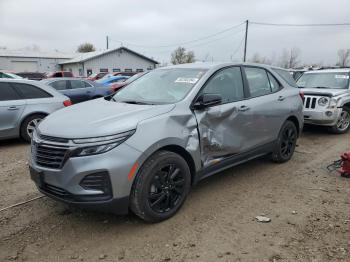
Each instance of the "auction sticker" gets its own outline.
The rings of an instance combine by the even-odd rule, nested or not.
[[[335,75],[335,78],[338,79],[349,79],[349,76],[347,75]]]
[[[181,83],[194,84],[200,79],[196,78],[190,78],[180,77],[176,79],[175,82],[176,83]]]

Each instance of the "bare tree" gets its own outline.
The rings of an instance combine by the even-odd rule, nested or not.
[[[81,53],[85,53],[92,52],[96,50],[93,44],[89,43],[85,42],[87,43],[84,43],[78,46],[77,51],[77,52]]]
[[[178,64],[191,63],[195,61],[195,55],[193,51],[190,51],[186,52],[186,49],[182,47],[178,47],[176,50],[175,49],[171,55],[171,63],[174,64]]]
[[[300,63],[299,59],[300,53],[300,49],[295,47],[289,50],[285,49],[284,49],[280,58],[279,65],[280,67],[287,68],[295,68]]]
[[[338,60],[339,58],[337,65],[341,66],[342,67],[346,67],[348,65],[350,58],[350,49],[341,49],[339,50],[338,51]]]
[[[258,53],[255,53],[251,59],[249,61],[253,63],[268,64],[272,64],[271,58],[270,60],[269,58],[260,56]]]

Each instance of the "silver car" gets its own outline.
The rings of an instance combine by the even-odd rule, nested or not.
[[[20,137],[29,142],[35,128],[42,119],[51,113],[55,111],[71,104],[69,99],[65,96],[62,95],[55,90],[37,81],[25,80],[0,79],[0,140],[3,139]]]
[[[340,69],[331,69],[312,71],[307,72],[302,75],[297,82],[298,86],[302,89],[305,95],[304,106],[304,119],[306,124],[311,124],[315,125],[328,126],[330,131],[333,133],[340,134],[346,133],[350,128],[350,68],[342,68]]]
[[[292,157],[298,137],[303,127],[302,98],[289,73],[281,69],[263,65],[226,63],[220,64],[195,63],[156,69],[131,83],[110,98],[97,99],[61,110],[47,117],[37,128],[32,140],[32,153],[30,163],[30,174],[41,192],[55,199],[74,205],[110,211],[121,214],[127,213],[129,208],[142,219],[152,222],[162,221],[174,215],[182,205],[191,187],[202,179],[228,168],[260,156],[270,155],[275,162],[286,162]]]

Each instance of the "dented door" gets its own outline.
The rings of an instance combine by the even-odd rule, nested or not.
[[[217,94],[222,96],[222,104],[194,111],[197,121],[200,138],[201,154],[202,163],[206,167],[218,162],[223,159],[246,150],[247,148],[246,140],[247,142],[247,124],[245,111],[244,90],[242,78],[242,73],[240,67],[236,66],[223,69],[215,73],[207,82],[199,94],[207,93],[208,94]]]

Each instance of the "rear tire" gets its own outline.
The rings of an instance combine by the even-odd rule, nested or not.
[[[336,125],[330,127],[330,132],[334,133],[335,134],[343,134],[348,132],[350,128],[350,108],[346,107],[344,107],[338,120]]]
[[[139,171],[133,185],[131,195],[130,208],[135,214],[145,221],[153,223],[165,220],[173,216],[180,209],[186,198],[190,189],[191,181],[191,177],[190,170],[187,163],[182,157],[175,153],[167,151],[159,151],[150,157],[143,165]]]
[[[24,119],[24,120],[21,125],[20,131],[20,135],[21,137],[24,141],[29,142],[31,141],[31,137],[34,130],[37,126],[46,116],[47,115],[41,114],[34,114]]]
[[[287,120],[283,125],[280,131],[277,142],[275,150],[272,154],[272,161],[276,162],[277,163],[283,163],[289,161],[293,155],[296,145],[298,133],[297,134],[297,129],[295,125],[292,121]]]

